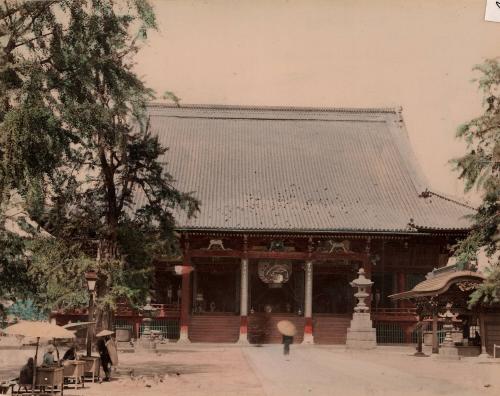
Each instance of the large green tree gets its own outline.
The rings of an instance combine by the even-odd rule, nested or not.
[[[48,154],[34,151],[35,155],[52,155],[48,169],[39,179],[38,188],[10,185],[22,190],[32,217],[56,239],[37,240],[30,245],[33,255],[28,273],[37,282],[37,296],[43,296],[42,303],[51,308],[76,305],[82,302],[83,271],[91,266],[99,273],[98,288],[99,322],[105,327],[109,326],[109,315],[115,302],[123,298],[133,302],[141,299],[148,292],[152,258],[157,254],[168,252],[172,247],[175,210],[186,210],[190,216],[198,209],[198,203],[191,194],[176,190],[173,179],[159,159],[167,150],[149,130],[146,104],[154,95],[134,73],[134,57],[148,30],[157,28],[154,13],[147,0],[132,0],[120,2],[109,0],[63,0],[52,4],[58,11],[51,9],[53,18],[49,32],[39,32],[34,35],[50,37],[49,42],[36,48],[37,65],[30,65],[22,80],[27,93],[19,97],[10,122],[4,121],[3,126],[14,138],[12,147],[5,147],[3,156],[14,158],[16,163],[22,163],[28,154],[21,150],[22,140],[17,137],[37,131],[44,137],[46,132],[23,120],[23,109],[30,121],[34,107],[30,101],[35,97],[45,109],[57,143],[53,151],[50,142],[44,141]],[[140,190],[147,198],[138,206],[133,198]]]
[[[43,200],[44,181],[60,162],[64,151],[69,145],[69,137],[61,126],[60,120],[55,115],[46,98],[50,92],[43,88],[47,87],[47,73],[49,62],[46,49],[58,40],[58,26],[54,13],[58,1],[27,1],[5,0],[0,3],[0,246],[0,296],[10,297],[23,296],[32,289],[26,280],[27,272],[27,263],[22,239],[5,229],[5,222],[13,193],[22,195],[30,209],[40,207]]]
[[[459,177],[464,180],[466,192],[476,188],[481,195],[482,201],[476,213],[473,217],[473,227],[468,237],[458,243],[456,254],[460,266],[476,261],[479,250],[484,250],[491,263],[487,281],[473,295],[470,303],[499,301],[500,295],[500,264],[498,254],[499,245],[500,219],[499,206],[500,202],[500,65],[497,59],[492,59],[474,68],[481,74],[477,81],[484,98],[483,103],[485,110],[484,114],[462,125],[456,135],[467,143],[467,153],[453,161],[460,173]]]

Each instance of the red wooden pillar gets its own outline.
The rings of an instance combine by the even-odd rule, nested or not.
[[[400,293],[406,291],[406,280],[405,273],[401,272],[400,272],[398,273],[397,274],[397,284],[398,292]],[[406,302],[402,300],[399,300],[399,308],[403,308],[406,306]]]
[[[243,242],[243,250],[244,254],[241,260],[240,269],[240,327],[239,338],[238,343],[243,344],[248,344],[248,302],[249,264],[247,252],[248,252],[248,238],[245,234]]]
[[[371,247],[371,238],[367,238],[366,242],[365,251],[365,256],[363,262],[363,267],[365,274],[366,278],[371,280],[372,276],[372,262],[370,257]],[[369,292],[369,296],[366,300],[371,312],[372,309],[373,301],[373,293],[372,286],[366,290],[368,294]]]
[[[409,323],[404,325],[404,333],[405,343],[407,344],[411,344],[412,342],[412,333],[415,327],[416,326],[410,323]]]
[[[304,316],[305,322],[303,344],[314,344],[313,330],[312,309],[313,283],[313,264],[312,260],[308,260],[305,264],[305,303]]]
[[[181,275],[182,276],[181,293],[180,321],[180,335],[179,342],[190,342],[188,335],[188,331],[190,316],[191,292],[190,271],[191,273],[192,268],[190,265],[190,260],[188,250],[187,248],[184,253],[184,258]]]
[[[309,237],[308,242],[308,258],[305,264],[304,268],[305,272],[304,309],[304,316],[305,322],[304,331],[303,344],[314,344],[313,327],[312,309],[313,289],[313,262],[311,258],[313,250],[313,241],[311,237]]]

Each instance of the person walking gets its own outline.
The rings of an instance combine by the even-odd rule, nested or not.
[[[291,322],[287,320],[283,320],[278,322],[277,326],[278,330],[282,335],[282,342],[284,346],[283,351],[284,356],[285,356],[287,361],[289,360],[290,346],[293,342],[293,338],[297,331],[295,325]]]
[[[283,335],[282,338],[282,342],[284,346],[283,352],[284,356],[288,356],[290,352],[290,346],[293,342],[293,336]]]
[[[104,337],[102,337],[98,339],[97,344],[97,349],[100,356],[100,359],[102,367],[104,371],[105,375],[104,381],[109,381],[110,379],[110,371],[111,361]]]
[[[98,338],[97,344],[97,348],[101,359],[101,362],[105,375],[104,381],[110,381],[111,373],[111,365],[118,365],[118,357],[116,347],[114,342],[111,337],[115,333],[112,331],[104,329],[95,336]]]

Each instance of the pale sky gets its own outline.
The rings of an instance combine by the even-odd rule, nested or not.
[[[500,56],[500,23],[484,21],[485,0],[328,0],[305,0],[299,1],[269,0],[225,1],[153,0],[161,31],[150,33],[148,42],[137,58],[137,70],[150,87],[156,90],[159,96],[165,91],[172,91],[186,104],[214,104],[343,107],[384,107],[401,106],[412,145],[419,161],[433,189],[461,197],[462,187],[446,161],[463,152],[463,146],[454,137],[457,126],[481,113],[481,96],[472,80],[475,75],[471,68],[485,59]]]

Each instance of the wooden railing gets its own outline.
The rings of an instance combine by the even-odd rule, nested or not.
[[[416,308],[415,308],[409,307],[411,308],[378,308],[372,309],[372,313],[374,314],[378,314],[394,316],[416,315]]]
[[[151,304],[152,307],[155,308],[155,316],[160,318],[169,317],[175,317],[179,316],[180,310],[178,304]],[[142,317],[140,309],[132,308],[129,304],[123,303],[118,303],[114,313],[116,317],[117,316],[131,316]],[[88,308],[76,308],[69,310],[61,310],[53,311],[51,315],[74,315],[83,316],[88,315]]]

